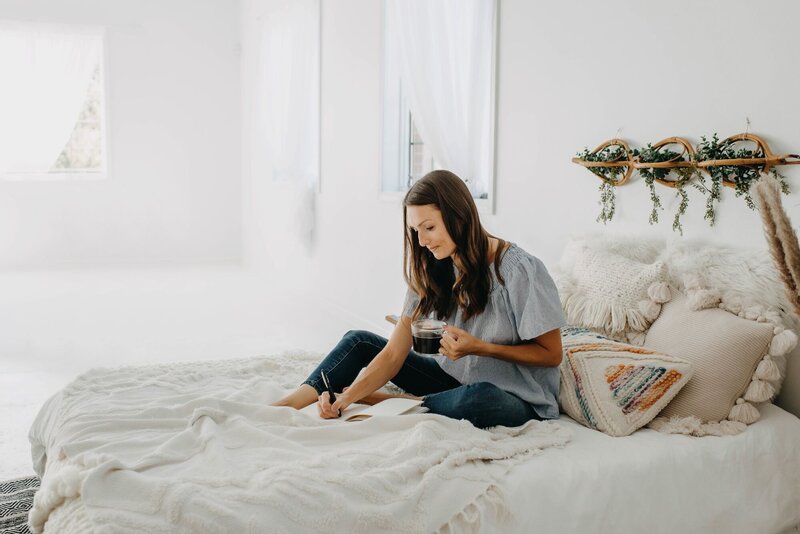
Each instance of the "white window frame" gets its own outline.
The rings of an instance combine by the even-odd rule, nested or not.
[[[110,108],[107,96],[107,89],[109,80],[108,73],[108,61],[106,32],[104,28],[95,27],[87,28],[78,27],[75,31],[89,31],[99,34],[101,38],[100,69],[102,104],[103,114],[101,118],[102,136],[101,142],[103,153],[101,170],[97,171],[83,169],[72,171],[62,170],[51,172],[0,172],[0,180],[11,182],[74,181],[90,181],[105,180],[110,177],[111,164],[109,134],[109,112]]]

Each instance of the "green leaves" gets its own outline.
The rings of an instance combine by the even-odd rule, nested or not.
[[[577,156],[581,159],[588,162],[615,162],[626,156],[625,151],[620,146],[609,146],[595,153],[590,153],[587,147],[582,152],[578,152]],[[612,184],[618,180],[620,175],[624,173],[625,167],[619,166],[613,166],[605,167],[602,166],[598,167],[589,167],[588,169],[603,180]]]
[[[615,211],[615,184],[625,172],[626,168],[623,166],[600,166],[596,167],[586,167],[603,181],[600,187],[599,186],[601,211],[596,220],[605,224],[613,219]],[[580,159],[589,162],[615,162],[627,157],[626,151],[622,147],[616,146],[609,146],[595,153],[591,153],[587,148],[576,154]]]
[[[726,181],[733,184],[736,197],[744,196],[746,204],[752,210],[756,210],[755,205],[749,193],[750,188],[755,181],[759,179],[764,170],[764,164],[753,164],[749,165],[718,165],[706,167],[712,179],[711,196],[707,205],[706,219],[713,225],[714,217],[712,201],[720,201],[719,186]],[[695,162],[701,162],[715,160],[727,160],[764,158],[765,154],[759,145],[756,149],[742,148],[737,148],[735,144],[741,141],[728,139],[720,142],[716,132],[709,141],[703,135],[695,156]],[[782,192],[788,195],[789,189],[784,177],[774,169],[771,172],[780,183]]]
[[[599,188],[601,211],[597,218],[598,222],[606,223],[612,220],[615,213],[615,186],[635,159],[639,164],[683,163],[685,166],[641,167],[637,169],[649,191],[651,206],[649,221],[651,225],[659,223],[659,212],[664,209],[655,184],[657,180],[667,181],[675,185],[678,204],[672,223],[673,231],[683,234],[681,219],[688,208],[689,198],[686,186],[690,185],[705,196],[705,208],[704,219],[713,227],[716,218],[715,207],[721,199],[722,187],[725,182],[732,183],[736,197],[744,197],[747,206],[754,210],[755,206],[749,192],[753,182],[759,179],[765,168],[765,164],[724,164],[721,160],[748,160],[765,157],[761,142],[753,149],[736,145],[745,139],[726,139],[721,141],[715,132],[710,139],[702,136],[693,156],[689,159],[681,153],[668,149],[669,143],[654,148],[650,143],[644,149],[635,149],[628,152],[622,146],[610,145],[592,154],[587,148],[576,154],[582,161],[597,163],[619,163],[621,165],[586,167],[603,181]],[[790,190],[785,178],[773,168],[771,172],[779,182],[783,193],[788,194]],[[718,164],[698,166],[699,163],[717,160]],[[700,172],[701,167],[706,171],[708,182],[705,175]],[[681,144],[688,148],[686,142],[681,140]]]
[[[664,210],[655,187],[655,179],[668,180],[671,173],[678,178],[673,180],[677,189],[677,195],[681,199],[673,221],[673,230],[682,233],[682,226],[679,220],[685,212],[688,205],[688,196],[683,189],[684,185],[688,183],[697,171],[691,167],[675,167],[671,168],[659,167],[646,167],[637,169],[650,191],[650,197],[652,205],[649,221],[650,225],[658,223],[658,210]],[[656,148],[649,143],[645,149],[633,151],[633,155],[637,157],[640,163],[657,163],[686,161],[680,154],[663,146]]]
[[[613,218],[615,211],[615,187],[610,183],[604,180],[601,184],[599,189],[601,196],[600,205],[601,203],[601,212],[595,221],[605,224]]]

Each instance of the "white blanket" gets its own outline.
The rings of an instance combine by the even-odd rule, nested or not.
[[[29,519],[33,531],[41,531],[50,513],[66,499],[79,495],[95,532],[296,532],[339,531],[428,532],[449,528],[479,527],[481,509],[502,517],[504,502],[500,481],[512,465],[548,447],[565,445],[571,433],[555,423],[531,422],[522,427],[479,430],[466,423],[428,414],[376,418],[356,423],[317,421],[291,409],[266,406],[299,382],[320,355],[294,354],[278,357],[100,370],[83,374],[44,407],[31,432],[34,452],[49,464]]]

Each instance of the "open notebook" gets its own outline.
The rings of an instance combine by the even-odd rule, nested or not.
[[[402,398],[388,398],[374,405],[368,405],[355,403],[349,406],[344,410],[340,419],[331,419],[342,421],[361,421],[373,416],[408,415],[406,414],[423,413],[429,410],[421,405],[423,401],[419,400]],[[300,410],[308,415],[318,419],[322,419],[318,413],[317,403],[314,403]]]

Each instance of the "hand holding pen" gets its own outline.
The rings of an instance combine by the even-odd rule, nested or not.
[[[321,378],[326,389],[328,393],[328,401],[331,406],[336,402],[336,396],[334,392],[331,384],[327,375],[325,371],[320,371]],[[320,399],[320,415],[322,415],[322,410],[324,405],[322,402],[323,397],[321,394]],[[341,410],[337,409],[337,415],[341,417]]]

